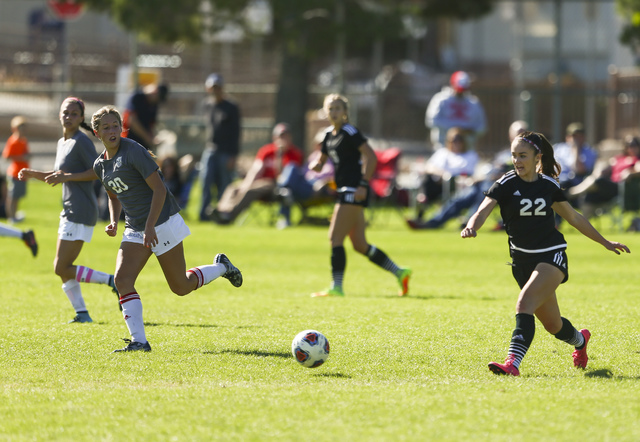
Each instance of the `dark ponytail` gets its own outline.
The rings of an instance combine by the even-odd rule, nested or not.
[[[82,128],[91,133],[94,137],[96,136],[93,130],[90,125],[83,120],[81,124],[80,125]]]
[[[560,164],[555,160],[553,147],[546,137],[540,133],[527,131],[519,135],[518,138],[526,142],[533,147],[536,152],[541,154],[541,158],[537,172],[551,177],[557,180],[561,170]]]

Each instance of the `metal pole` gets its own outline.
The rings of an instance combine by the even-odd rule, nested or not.
[[[137,61],[138,51],[137,35],[131,31],[129,41],[130,41],[129,50],[129,54],[131,67],[132,81],[133,90],[137,90],[139,86],[139,73]]]
[[[346,38],[344,29],[345,23],[345,9],[344,0],[338,0],[336,6],[336,21],[339,28],[336,43],[336,56],[338,68],[338,78],[337,80],[338,90],[340,94],[345,94],[345,79],[344,70],[345,66]]]
[[[555,0],[554,5],[554,15],[556,31],[554,42],[554,63],[555,83],[553,88],[552,111],[552,136],[553,142],[563,141],[562,130],[562,74],[561,70],[562,52],[561,26],[562,20],[561,11],[562,13],[561,0]]]
[[[585,123],[587,139],[594,145],[596,141],[596,114],[595,91],[596,83],[597,57],[596,53],[597,49],[597,5],[589,2],[585,7],[586,8],[589,47],[588,56],[588,79],[586,92]]]
[[[382,92],[379,85],[377,83],[374,89],[375,101],[372,117],[372,135],[377,138],[381,137],[383,132],[382,127],[383,115],[382,108],[383,104],[382,101]],[[383,53],[384,47],[382,38],[378,37],[373,41],[372,67],[372,71],[374,78],[381,73],[383,61]]]

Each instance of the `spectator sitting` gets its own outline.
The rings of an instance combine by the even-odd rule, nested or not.
[[[607,163],[598,162],[592,174],[587,177],[578,185],[571,188],[568,193],[573,197],[578,197],[582,199],[580,205],[583,215],[588,218],[594,217],[599,207],[612,201],[618,194],[619,184],[629,178],[640,175],[640,137],[630,135],[625,138],[623,153],[615,156]],[[625,192],[625,201],[638,196],[632,192]],[[629,205],[625,202],[625,208]]]
[[[416,222],[421,222],[427,205],[435,201],[440,200],[443,194],[444,185],[450,186],[453,183],[452,178],[461,177],[470,177],[474,174],[475,168],[479,159],[477,152],[468,149],[467,142],[462,129],[458,128],[451,128],[447,133],[447,149],[438,149],[428,160],[425,166],[425,178],[422,186],[424,190],[417,197],[419,205]]]
[[[477,210],[485,196],[485,192],[491,187],[496,180],[509,170],[513,168],[510,147],[501,151],[496,154],[488,172],[483,173],[480,178],[475,180],[473,185],[467,187],[455,194],[453,198],[446,202],[441,209],[435,216],[423,223],[412,220],[407,220],[408,225],[413,229],[433,229],[442,227],[446,222],[455,217],[460,215],[465,209],[469,209],[468,213],[472,214]],[[527,130],[528,126],[525,121],[519,120],[512,123],[509,128],[509,140],[511,142],[520,134]]]
[[[289,125],[285,123],[279,123],[274,128],[272,134],[272,142],[260,148],[252,165],[243,180],[239,183],[233,183],[226,189],[212,214],[213,220],[220,224],[227,224],[233,221],[244,209],[248,208],[253,201],[263,198],[271,198],[276,188],[276,180],[285,165],[290,164],[301,165],[303,160],[303,153],[299,148],[293,145]]]
[[[555,145],[554,152],[556,158],[562,169],[559,178],[560,185],[566,191],[579,184],[589,175],[593,172],[598,155],[596,151],[586,142],[584,127],[581,123],[572,123],[567,126],[566,135],[566,141]]]
[[[160,168],[166,184],[169,189],[176,198],[181,208],[184,209],[188,202],[191,186],[196,174],[194,164],[194,160],[192,155],[188,154],[179,159],[174,156],[166,156],[160,162]]]
[[[291,225],[290,218],[290,207],[295,202],[299,202],[304,203],[312,200],[330,196],[335,193],[330,185],[334,179],[334,168],[333,164],[330,160],[326,162],[320,172],[309,169],[308,165],[313,163],[320,157],[322,144],[326,133],[329,128],[319,130],[314,139],[315,143],[314,149],[309,156],[305,167],[299,167],[294,164],[289,164],[284,167],[278,179],[278,193],[281,199],[280,218],[276,225],[280,229],[285,228]]]

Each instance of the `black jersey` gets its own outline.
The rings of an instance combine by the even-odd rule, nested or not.
[[[359,149],[367,140],[356,127],[349,124],[344,124],[334,136],[333,129],[327,132],[322,143],[322,153],[329,156],[334,164],[335,170],[335,179],[338,190],[345,188],[349,188],[353,189],[357,188],[362,177],[361,153]]]
[[[556,229],[554,211],[550,208],[553,203],[567,200],[557,181],[545,174],[538,174],[538,180],[531,182],[527,182],[521,179],[514,171],[510,171],[497,180],[485,194],[498,202],[508,237],[512,254],[525,253],[538,253],[567,248],[566,242],[563,235]]]

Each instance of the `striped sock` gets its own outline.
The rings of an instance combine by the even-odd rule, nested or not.
[[[346,254],[343,246],[332,247],[331,261],[332,275],[332,283],[331,288],[335,288],[342,289],[345,270],[346,268]]]
[[[372,262],[397,276],[401,270],[384,252],[373,245],[370,245],[368,250],[366,254],[371,262]]]
[[[508,352],[509,355],[514,357],[513,364],[517,369],[526,354],[532,342],[535,332],[535,320],[533,315],[521,313],[517,313],[516,316],[516,326],[513,332]]]
[[[225,274],[227,270],[225,265],[221,263],[215,263],[213,264],[200,266],[189,269],[186,273],[188,278],[190,274],[195,274],[197,280],[196,290],[204,285],[208,284],[219,277]]]
[[[78,265],[76,268],[76,281],[81,282],[87,283],[108,284],[111,275],[103,272],[97,271],[85,266]]]
[[[133,292],[128,294],[127,294],[120,297],[120,302],[123,310],[122,311],[125,322],[134,343],[135,342],[145,343],[147,342],[143,320],[143,310],[141,301],[138,293]]]
[[[558,339],[572,345],[579,350],[583,348],[585,344],[584,336],[574,327],[568,319],[561,317],[563,325],[560,331],[554,335]]]

